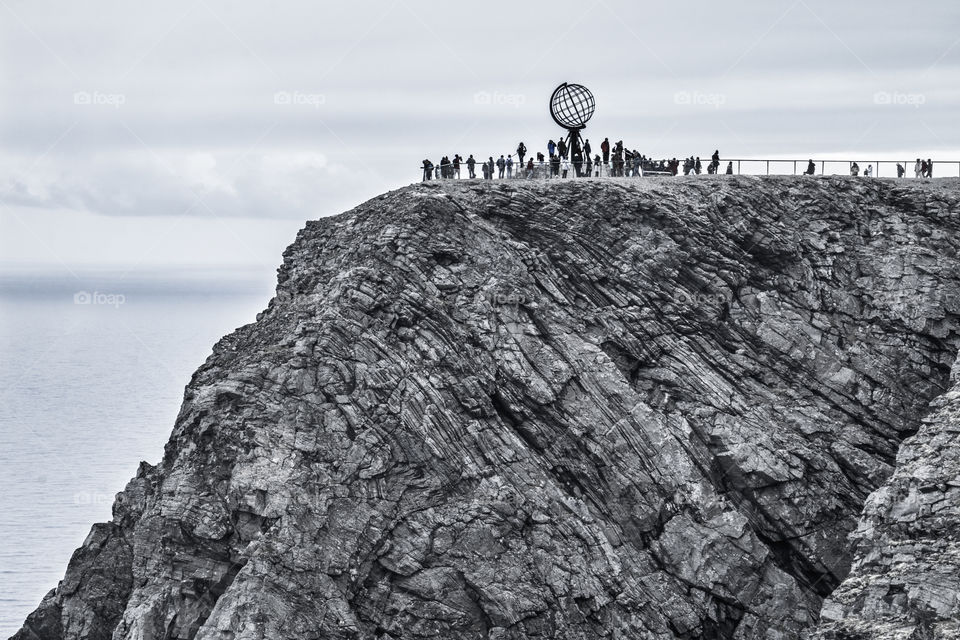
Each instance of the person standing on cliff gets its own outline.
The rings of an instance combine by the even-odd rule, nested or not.
[[[512,155],[508,155],[506,161],[506,165],[507,179],[512,178],[513,170],[513,164]]]
[[[591,153],[592,151],[589,139],[586,139],[583,148],[584,157],[588,160],[588,164],[591,158]]]
[[[424,159],[422,164],[423,166],[423,181],[429,181],[432,177],[433,167],[432,162],[428,159]]]
[[[476,160],[474,158],[472,154],[470,154],[466,162],[468,169],[468,176],[471,180],[476,178],[475,169]]]
[[[524,163],[524,159],[527,150],[523,142],[521,141],[518,146],[516,152],[518,159],[518,166],[523,168]]]
[[[804,173],[804,175],[811,175],[811,176],[815,174],[816,168],[815,164],[811,158],[808,162],[807,170]]]
[[[926,174],[928,178],[932,178],[933,167],[933,163],[932,159],[928,159],[927,162],[927,174]]]
[[[560,138],[562,139],[557,143],[557,151],[560,157],[565,160],[567,159],[567,145],[564,139]]]
[[[900,163],[897,163],[897,172],[898,178],[903,178],[905,174],[906,170]]]
[[[608,138],[605,138],[601,145],[602,161],[605,166],[609,163],[610,149],[610,144]]]
[[[549,139],[547,146],[548,152],[548,156],[552,158],[554,156],[556,149],[556,143],[551,139],[550,141]]]

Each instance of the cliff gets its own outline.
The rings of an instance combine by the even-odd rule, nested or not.
[[[455,638],[797,638],[816,627],[825,597],[823,634],[872,633],[871,625],[922,618],[923,628],[944,629],[957,604],[914,595],[956,587],[956,460],[932,440],[953,438],[952,394],[933,422],[923,423],[930,401],[946,393],[958,348],[960,184],[836,178],[699,177],[695,179],[420,184],[389,193],[341,215],[308,223],[285,253],[275,297],[255,322],[222,339],[190,382],[162,462],[142,468],[116,500],[111,523],[96,524],[59,583],[28,619],[16,640],[59,638]],[[952,575],[940,571],[945,557],[954,562]],[[913,554],[929,564],[900,563]]]

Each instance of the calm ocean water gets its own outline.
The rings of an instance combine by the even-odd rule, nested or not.
[[[72,552],[80,545],[94,522],[109,520],[113,497],[135,473],[140,460],[158,463],[192,372],[205,360],[216,340],[236,327],[254,321],[256,313],[265,308],[272,292],[267,274],[254,284],[170,283],[91,281],[90,285],[33,278],[0,279],[0,541],[0,639],[12,636],[39,601],[62,577]]]

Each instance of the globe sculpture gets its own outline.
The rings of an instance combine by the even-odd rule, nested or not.
[[[591,92],[584,85],[563,83],[554,90],[550,100],[550,112],[556,124],[569,130],[580,129],[584,128],[587,122],[593,115],[595,108],[595,100]]]
[[[550,112],[553,119],[557,124],[567,130],[567,136],[563,138],[558,146],[560,156],[565,159],[569,156],[572,161],[576,177],[582,176],[581,170],[584,160],[584,152],[580,132],[593,115],[595,108],[595,100],[591,92],[584,85],[563,83],[554,90],[550,100]]]

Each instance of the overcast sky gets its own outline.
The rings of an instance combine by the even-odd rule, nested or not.
[[[413,0],[366,2],[87,1],[82,3],[0,0],[0,262],[68,270],[88,265],[248,264],[272,271],[303,221],[340,212],[386,190],[416,181],[420,160],[456,153],[481,157],[511,152],[521,138],[532,150],[559,134],[545,107],[553,87],[564,80],[586,84],[596,96],[597,111],[584,136],[618,139],[650,156],[708,155],[717,147],[725,157],[911,158],[959,159],[960,4],[954,0],[845,2],[834,0],[641,2],[630,0],[418,2]]]

